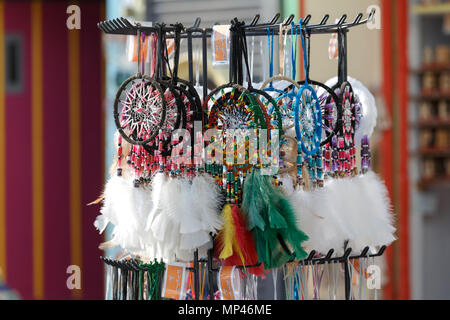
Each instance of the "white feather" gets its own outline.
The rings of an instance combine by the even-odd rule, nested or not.
[[[292,178],[289,173],[285,173],[278,175],[278,179],[277,177],[281,189],[286,196],[291,196],[294,192],[294,183]]]
[[[196,249],[211,241],[211,238],[208,232],[204,231],[200,231],[202,232],[189,233],[181,234],[180,241],[180,249],[188,250],[192,250],[192,252]]]
[[[339,211],[336,205],[336,191],[339,187],[338,181],[331,181],[326,183],[324,187],[315,189],[311,191],[296,190],[294,194],[291,195],[290,199],[294,206],[298,220],[298,227],[308,235],[309,239],[304,243],[307,248],[311,250],[313,249],[326,255],[329,249],[334,249],[337,254],[341,254],[343,250],[344,241],[351,236],[351,232]]]
[[[94,225],[101,235],[103,233],[109,223],[109,220],[103,215],[98,215],[95,220]]]
[[[133,198],[133,186],[132,179],[113,175],[110,178],[106,184],[104,194],[104,201],[103,206],[100,211],[104,218],[113,224],[112,238],[112,242],[121,247],[126,251],[139,249],[139,240],[134,232],[139,222],[137,218],[137,210]]]
[[[215,234],[222,228],[223,222],[219,208],[220,192],[213,178],[205,173],[194,177],[193,179],[189,197],[192,201],[192,211],[197,213],[201,224],[202,230]]]
[[[347,236],[343,240],[349,240],[348,246],[355,252],[359,252],[367,246],[375,246],[388,245],[396,239],[394,235],[395,229],[392,224],[392,212],[386,188],[383,183],[374,172],[368,172],[367,174],[335,180],[328,183],[328,194],[334,209],[329,211],[341,217],[335,221],[341,222],[340,228],[345,228],[343,234]]]
[[[146,223],[146,230],[149,230],[152,224],[153,220],[157,214],[162,208],[162,203],[161,198],[163,194],[165,186],[167,182],[167,178],[165,174],[161,172],[159,172],[153,177],[151,187],[152,187],[151,196],[152,202],[153,204],[152,209],[149,214]]]
[[[392,208],[386,187],[379,177],[372,171],[370,171],[365,174],[357,177],[355,179],[359,180],[359,189],[361,200],[361,210],[371,227],[370,239],[368,245],[377,246],[388,245],[396,240],[395,233],[396,229],[393,225],[393,219]]]
[[[175,219],[179,222],[180,226],[179,232],[182,234],[194,234],[202,230],[202,224],[201,222],[199,208],[195,205],[200,199],[192,195],[192,184],[187,179],[181,178],[175,178],[173,185],[170,184],[171,189],[167,191],[172,194],[172,213]]]

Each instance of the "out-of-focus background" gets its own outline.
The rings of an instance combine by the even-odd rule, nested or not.
[[[450,262],[450,197],[450,9],[450,2],[434,0],[245,0],[129,0],[77,1],[81,14],[81,30],[69,30],[66,26],[68,1],[0,1],[0,298],[47,299],[101,299],[104,295],[104,271],[99,256],[104,253],[97,248],[102,239],[92,225],[99,208],[86,205],[100,194],[113,154],[113,138],[112,102],[119,84],[136,70],[135,63],[129,62],[126,53],[126,37],[102,35],[96,24],[102,20],[123,16],[131,19],[192,25],[196,17],[202,17],[201,26],[208,27],[216,23],[227,24],[234,16],[249,22],[257,12],[261,15],[260,21],[267,21],[280,11],[282,19],[294,13],[296,20],[311,13],[311,23],[318,23],[327,12],[332,22],[346,12],[350,21],[360,12],[366,14],[375,5],[380,28],[370,29],[365,26],[353,28],[348,35],[348,74],[364,83],[376,98],[378,110],[377,126],[371,142],[374,168],[386,182],[395,211],[398,240],[385,253],[382,298],[387,299],[450,299],[450,275],[446,267]],[[311,41],[311,78],[324,82],[337,74],[337,61],[328,59],[329,35],[317,35]],[[261,80],[268,72],[266,50],[260,55],[260,47],[267,48],[267,39],[256,39],[253,47],[255,58],[254,77]],[[227,69],[213,66],[208,62],[208,86],[212,88],[228,81]],[[81,289],[68,290],[67,282],[69,265],[79,266],[81,271]],[[186,54],[181,52],[181,77],[187,78]],[[194,40],[194,48],[200,49],[200,40]]]

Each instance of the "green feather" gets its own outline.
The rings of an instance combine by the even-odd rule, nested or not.
[[[264,210],[264,201],[262,201],[260,197],[261,195],[258,189],[259,184],[256,180],[253,171],[246,179],[244,185],[243,195],[242,208],[247,214],[245,215],[246,221],[246,225],[248,230],[252,230],[256,227],[263,231],[265,230],[266,224],[264,220],[263,216],[261,216]]]
[[[269,203],[268,206],[268,214],[269,224],[272,229],[283,229],[288,228],[288,226],[285,219],[284,218],[273,204]]]
[[[284,243],[288,251],[293,251],[295,258],[300,259],[304,258],[307,254],[301,246],[302,242],[306,241],[308,238],[297,226],[294,212],[289,202],[278,188],[273,185],[271,176],[261,174],[260,170],[254,169],[247,177],[244,184],[244,188],[242,208],[246,219],[247,228],[252,231],[258,256],[259,262],[264,263],[266,269],[276,268],[284,264],[294,257],[290,252],[286,252],[280,242]]]
[[[303,232],[297,228],[295,214],[290,203],[287,199],[281,198],[277,205],[278,210],[283,214],[284,218],[287,223],[287,228],[282,230],[281,231],[282,236],[293,248],[296,259],[301,259],[307,256],[307,253],[302,249],[301,243],[308,240],[308,236]]]

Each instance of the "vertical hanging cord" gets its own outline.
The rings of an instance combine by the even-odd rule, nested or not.
[[[292,78],[295,82],[296,80],[296,69],[297,49],[297,29],[294,22],[292,22],[291,25],[291,52],[292,68],[291,75],[292,73]],[[295,31],[295,38],[294,35],[294,29]]]
[[[241,56],[242,54],[244,59],[248,80],[248,88],[252,88],[252,80],[250,75],[250,71],[248,59],[248,50],[247,46],[245,30],[243,24],[243,22],[242,22],[238,24],[239,37],[239,41],[241,45]]]
[[[180,50],[180,33],[182,29],[183,28],[181,24],[174,24],[175,28],[174,47],[173,72],[172,79],[175,83],[178,77],[178,69]],[[168,52],[167,51],[167,56],[168,56]],[[167,50],[167,46],[166,49]]]
[[[262,79],[260,80],[264,81],[266,78],[266,70],[265,57],[265,53],[263,49],[263,41],[264,40],[260,39],[259,44],[260,51],[260,55],[262,62]]]
[[[273,43],[274,31],[267,27],[268,50],[269,62],[269,78],[272,78],[273,76]],[[270,81],[270,87],[274,86],[273,85],[272,81],[271,83]]]
[[[141,36],[142,40],[141,49],[140,56],[141,54],[141,72],[144,76],[145,72],[145,49],[146,35],[142,33]]]
[[[303,21],[301,18],[299,21],[301,38],[302,48],[303,54],[305,78],[305,85],[308,85],[307,68],[307,61],[306,46],[305,42],[306,30],[306,25],[304,31],[302,27]],[[305,31],[305,36],[304,34]]]
[[[251,47],[250,68],[250,78],[253,78],[254,64],[254,56],[255,46],[254,48],[255,42],[255,38],[256,37],[252,36]]]
[[[155,78],[157,79],[161,79],[162,73],[161,68],[162,70],[162,58],[161,54],[162,38],[162,28],[159,26],[158,25],[157,32],[156,52],[156,65]]]
[[[309,80],[311,60],[310,50],[311,36],[311,35],[310,31],[308,31],[307,36],[308,37],[307,40],[307,59],[308,64],[307,65],[307,71],[306,76]]]
[[[282,39],[283,31],[282,24],[280,24],[279,27],[279,45],[278,49],[279,53],[279,73],[280,75],[283,74],[284,70],[284,55],[282,54],[282,50],[283,44]]]
[[[141,59],[141,32],[139,28],[138,28],[137,32],[137,36],[136,39],[138,42],[138,46],[137,51],[138,49],[137,56],[137,60],[138,58],[137,65],[138,74],[141,75],[141,65],[140,67]]]
[[[288,67],[286,66],[289,66],[289,56],[287,52],[287,41],[288,37],[287,36],[288,32],[288,28],[286,27],[284,27],[283,41],[283,76],[288,76]]]

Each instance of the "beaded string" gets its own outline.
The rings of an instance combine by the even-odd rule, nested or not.
[[[369,139],[367,135],[364,135],[361,141],[361,171],[364,175],[370,169],[370,165],[371,155],[370,148]]]

